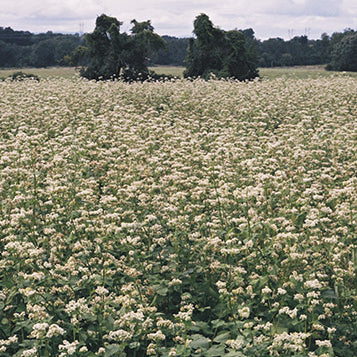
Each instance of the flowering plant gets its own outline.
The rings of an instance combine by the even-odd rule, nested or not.
[[[1,119],[0,128],[0,356],[190,356],[356,356],[356,218],[357,200],[356,81],[351,78],[334,77],[314,80],[281,79],[243,83],[227,80],[154,82],[150,83],[94,82],[76,79],[25,80],[0,82]]]

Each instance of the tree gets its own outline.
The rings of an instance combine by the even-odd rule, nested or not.
[[[56,64],[55,57],[55,45],[52,40],[44,40],[35,45],[33,51],[32,56],[33,66],[36,67],[43,67],[52,66]]]
[[[178,38],[170,36],[162,36],[162,38],[165,42],[166,46],[166,49],[162,49],[158,51],[151,56],[150,63],[152,64],[167,65],[171,65],[184,66],[184,60],[187,55],[187,50],[189,39],[187,38]]]
[[[101,79],[122,78],[126,80],[146,79],[152,74],[148,69],[147,65],[149,57],[152,52],[164,47],[164,42],[160,36],[155,33],[150,21],[138,22],[132,19],[133,26],[131,30],[131,35],[124,33],[120,33],[120,26],[123,24],[115,18],[104,14],[96,18],[96,26],[93,32],[85,36],[86,46],[79,47],[72,55],[72,63],[83,65],[80,71],[81,75],[89,79]]]
[[[332,58],[331,63],[327,68],[330,69],[340,71],[357,71],[357,32],[352,30],[345,33],[343,37],[337,42],[335,44],[332,51]]]
[[[232,77],[241,80],[252,79],[258,76],[257,65],[257,57],[252,42],[248,48],[246,38],[242,31],[232,30],[227,32],[213,26],[213,24],[206,14],[201,14],[195,18],[193,32],[197,38],[190,38],[186,60],[187,67],[184,73],[185,77],[193,77],[200,76],[207,79],[211,73],[215,74],[217,77],[222,78]]]

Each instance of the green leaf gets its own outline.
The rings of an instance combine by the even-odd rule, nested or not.
[[[221,331],[223,332],[221,333],[215,337],[213,341],[219,343],[225,343],[230,337],[230,332]]]
[[[161,296],[166,296],[168,292],[168,288],[167,287],[163,287],[157,290],[157,294]]]
[[[242,353],[243,352],[237,351],[233,351],[235,350],[231,351],[223,356],[227,357],[225,356],[232,357],[245,357],[247,356]]]
[[[191,336],[192,340],[191,344],[190,342],[190,347],[194,349],[202,349],[206,350],[209,347],[211,340],[207,338],[202,335],[198,334],[195,334]]]
[[[216,319],[218,320],[213,320],[212,323],[212,327],[215,329],[226,325],[226,322],[222,320]]]
[[[108,346],[107,345],[105,352],[104,357],[109,357],[113,356],[124,357],[126,356],[125,352],[121,351],[124,349],[119,345],[117,344],[113,344]]]
[[[223,345],[216,345],[214,346],[213,346],[205,352],[205,356],[210,357],[220,357],[225,355],[225,346]]]
[[[334,290],[330,289],[327,290],[323,292],[322,293],[322,297],[325,298],[330,299],[334,299],[334,300],[338,299],[338,297],[335,292]]]
[[[158,295],[162,296],[166,296],[168,292],[168,288],[166,286],[160,285],[155,285],[151,287]]]
[[[289,332],[289,329],[286,327],[282,326],[278,326],[276,330],[277,333],[280,334],[281,334],[285,332]]]
[[[192,325],[191,330],[192,331],[205,333],[203,334],[208,335],[212,334],[211,328],[210,327],[208,323],[203,321],[196,321],[194,325]]]

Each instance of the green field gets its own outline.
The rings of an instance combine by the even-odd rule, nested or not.
[[[0,77],[4,78],[9,76],[16,72],[21,71],[25,73],[30,73],[38,76],[41,78],[59,77],[64,78],[71,78],[74,76],[78,76],[78,72],[76,71],[74,67],[52,67],[48,68],[24,68],[8,69],[4,69],[0,70]]]
[[[302,79],[323,77],[348,76],[357,77],[357,73],[351,72],[339,72],[327,71],[321,66],[302,66],[304,67],[262,68],[259,70],[260,76],[264,79],[273,79],[281,77]],[[0,70],[0,77],[6,77],[17,71],[21,70],[26,73],[31,73],[37,75],[42,78],[56,77],[71,78],[74,76],[78,76],[78,72],[72,67],[53,67],[51,68],[35,68],[13,69],[6,69]],[[149,68],[159,74],[174,75],[172,76],[182,77],[185,68],[176,66],[157,66]]]
[[[84,357],[136,356],[265,357],[269,356],[324,357],[357,355],[356,288],[357,251],[356,240],[357,212],[357,79],[347,75],[308,78],[299,74],[249,82],[204,80],[133,83],[87,81],[73,76],[73,69],[50,69],[36,72],[44,80],[0,81],[0,357]]]
[[[351,72],[342,72],[326,71],[323,66],[299,66],[295,67],[288,67],[266,68],[260,68],[259,72],[262,79],[273,79],[281,77],[303,79],[324,77],[343,76],[348,76],[357,77],[357,73]],[[167,66],[159,66],[150,68],[159,74],[170,74],[175,76],[182,77],[184,67]]]

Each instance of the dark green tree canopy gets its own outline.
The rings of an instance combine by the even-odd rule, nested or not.
[[[340,40],[340,41],[336,42],[333,48],[332,53],[332,58],[331,63],[328,68],[339,71],[357,71],[357,32],[351,30],[346,32]]]
[[[75,65],[81,65],[81,75],[89,79],[93,79],[97,80],[102,79],[122,78],[125,80],[147,79],[150,74],[147,65],[150,56],[152,52],[164,47],[165,44],[161,37],[155,33],[150,21],[138,22],[135,20],[130,21],[133,25],[130,35],[120,32],[120,26],[123,24],[115,18],[103,14],[96,19],[96,26],[93,32],[86,35],[85,39],[86,45],[79,48],[72,54],[72,63]]]
[[[213,24],[206,14],[201,14],[195,18],[193,34],[197,37],[190,39],[186,60],[187,68],[184,74],[187,77],[195,77],[200,76],[207,79],[212,73],[220,78],[232,77],[241,80],[252,79],[258,76],[257,65],[257,56],[255,51],[253,42],[249,46],[246,40],[246,36],[240,31],[236,30],[232,30],[227,32],[213,26]]]

